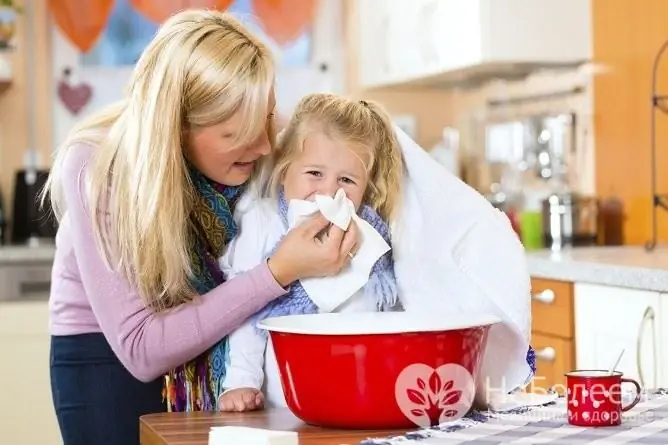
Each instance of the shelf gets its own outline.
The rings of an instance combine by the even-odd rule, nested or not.
[[[651,189],[652,206],[651,210],[652,232],[651,239],[646,242],[645,246],[647,251],[652,251],[656,247],[658,239],[658,225],[657,210],[668,211],[668,194],[662,194],[657,191],[657,141],[656,120],[657,110],[668,115],[668,94],[658,94],[657,89],[658,69],[663,56],[668,49],[668,41],[665,41],[660,48],[654,59],[651,76],[652,95],[651,96],[651,115],[650,126],[651,136],[650,143],[651,165]]]

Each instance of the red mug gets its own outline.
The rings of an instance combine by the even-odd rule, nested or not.
[[[567,383],[567,409],[568,421],[570,425],[591,427],[620,425],[622,420],[622,413],[631,409],[641,400],[641,388],[638,382],[629,378],[623,378],[623,373],[616,371],[612,373],[604,370],[577,370],[566,373]],[[626,406],[622,406],[621,393],[622,383],[630,383],[634,385],[636,390],[636,395],[634,400]]]

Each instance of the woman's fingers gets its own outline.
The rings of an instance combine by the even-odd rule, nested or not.
[[[356,252],[356,247],[358,239],[358,229],[354,221],[351,221],[347,231],[343,231],[337,226],[333,225],[330,229],[328,238],[325,242],[326,248],[331,252],[335,267],[339,270],[350,261]]]
[[[358,228],[354,221],[351,221],[347,231],[344,235],[341,243],[339,253],[346,256],[346,259],[352,259],[357,250],[357,247],[359,232]]]
[[[327,228],[330,223],[324,216],[321,212],[318,212],[313,215],[306,221],[300,225],[300,229],[307,238],[313,238],[313,239],[325,229]]]

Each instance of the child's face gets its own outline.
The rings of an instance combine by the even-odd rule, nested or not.
[[[315,132],[308,135],[305,140],[302,153],[291,163],[286,172],[282,184],[284,188],[285,199],[313,200],[316,194],[333,196],[339,188],[343,188],[348,197],[354,204],[356,209],[360,206],[365,193],[368,181],[366,169],[359,155],[352,150],[347,144],[339,140],[332,139],[321,133]]]

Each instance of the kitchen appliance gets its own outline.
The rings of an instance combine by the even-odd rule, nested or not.
[[[32,245],[39,244],[53,244],[57,230],[57,224],[47,200],[45,208],[41,208],[40,194],[48,178],[49,171],[45,170],[19,170],[16,174],[13,207],[12,244]]]
[[[569,181],[568,163],[575,152],[576,142],[576,115],[572,113],[532,115],[502,122],[488,122],[485,128],[485,157],[488,163],[502,163],[511,167],[509,171],[517,171],[515,182],[521,182],[521,188],[552,180]],[[501,177],[495,179],[501,182]]]
[[[443,408],[462,415],[471,407],[475,391],[474,387],[491,325],[501,321],[492,316],[449,317],[445,314],[394,312],[375,313],[325,313],[267,318],[258,327],[269,331],[279,370],[282,387],[288,407],[299,418],[309,424],[342,429],[375,429],[412,428],[426,420],[428,424],[438,423]]]
[[[544,246],[554,251],[560,250],[566,247],[577,247],[597,244],[599,221],[599,203],[597,198],[580,195],[570,191],[551,193],[542,203],[542,218]]]

